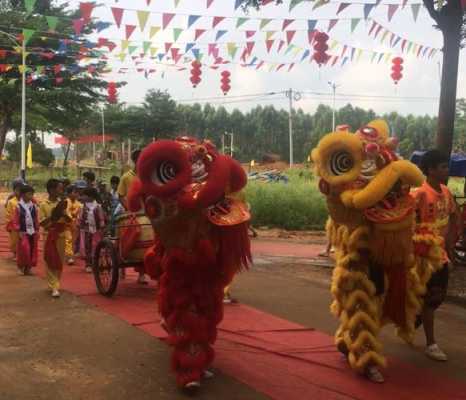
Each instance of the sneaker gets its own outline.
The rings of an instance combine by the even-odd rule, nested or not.
[[[23,269],[19,268],[17,270],[18,275],[24,275],[24,273]]]
[[[207,369],[205,370],[204,371],[202,377],[205,379],[212,379],[215,375],[213,371]]]
[[[70,266],[74,265],[75,262],[73,258],[71,257],[67,260],[67,264]]]
[[[384,383],[385,381],[383,376],[377,367],[373,366],[369,366],[365,371],[365,375],[371,382],[376,383]]]
[[[92,273],[93,269],[92,271],[92,267],[88,266],[86,266],[85,271],[88,273]]]
[[[58,298],[60,297],[60,293],[59,290],[55,289],[53,289],[52,293],[52,297],[54,298]]]
[[[199,381],[193,381],[184,385],[184,391],[191,395],[193,395],[198,392],[199,388],[200,390],[201,385]]]
[[[436,361],[447,361],[448,359],[447,355],[440,349],[438,345],[434,343],[434,344],[431,345],[426,347],[425,352],[426,356]]]
[[[140,275],[138,278],[137,283],[141,285],[146,285],[148,284],[147,280],[146,280],[144,275]]]

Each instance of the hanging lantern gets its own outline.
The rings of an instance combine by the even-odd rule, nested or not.
[[[196,61],[193,61],[191,65],[192,67],[191,72],[191,76],[190,80],[193,85],[194,88],[198,87],[197,86],[201,81],[201,77],[202,73],[201,68],[201,64],[199,61],[195,60]]]
[[[329,48],[327,43],[330,37],[324,32],[317,32],[314,36],[314,42],[313,46],[314,50],[313,58],[320,67],[328,62],[330,56],[326,53]]]
[[[224,95],[227,95],[231,88],[230,83],[230,77],[231,73],[228,71],[223,71],[221,74],[222,78],[221,79],[221,88]]]
[[[117,102],[117,87],[115,82],[109,82],[107,86],[108,94],[108,102],[111,104],[116,104]]]
[[[391,77],[396,85],[397,85],[399,81],[403,78],[403,76],[402,72],[404,68],[403,67],[404,60],[400,57],[397,57],[392,60],[392,72]]]

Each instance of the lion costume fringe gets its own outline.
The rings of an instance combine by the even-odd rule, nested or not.
[[[388,136],[389,129],[385,121],[377,120],[353,134],[344,127],[338,131],[324,136],[311,154],[320,179],[319,188],[326,197],[330,216],[327,226],[328,238],[336,250],[336,265],[333,272],[331,291],[334,298],[331,308],[332,313],[340,319],[340,325],[335,336],[337,348],[347,356],[351,367],[358,372],[365,373],[368,367],[386,367],[386,362],[378,335],[382,327],[388,323],[396,324],[398,336],[410,343],[414,338],[416,316],[420,313],[426,284],[434,270],[440,266],[439,257],[438,238],[432,227],[416,226],[414,200],[410,194],[410,188],[420,186],[425,178],[417,167],[408,161],[399,159],[395,153],[396,140]]]

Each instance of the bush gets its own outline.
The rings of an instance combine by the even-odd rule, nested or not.
[[[328,216],[325,200],[318,190],[315,181],[311,181],[302,179],[291,179],[290,184],[274,183],[250,182],[246,189],[247,201],[251,204],[252,222],[254,226],[263,226],[279,228],[289,230],[300,230],[323,229]]]

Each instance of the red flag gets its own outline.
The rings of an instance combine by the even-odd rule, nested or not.
[[[283,47],[285,43],[283,40],[280,40],[277,52],[279,53]]]
[[[402,52],[404,52],[405,47],[407,43],[407,40],[405,39],[403,39],[401,47]]]
[[[327,32],[330,32],[338,22],[338,19],[334,19],[330,20]]]
[[[368,35],[370,36],[374,30],[378,25],[377,22],[373,21],[373,23],[370,30],[369,31]]]
[[[254,31],[250,30],[252,31],[247,31],[245,32],[246,36],[247,40],[248,39],[254,36],[256,32],[257,31]]]
[[[211,6],[214,0],[207,0],[207,9]]]
[[[205,33],[207,31],[204,29],[196,29],[195,32],[195,36],[194,41],[197,41],[201,35]]]
[[[293,39],[295,35],[296,31],[287,31],[286,34],[287,40],[287,44],[289,45]]]
[[[308,38],[309,44],[313,45],[312,44],[314,40],[314,37],[317,31],[315,30],[311,30],[313,31],[308,31]]]
[[[224,17],[218,16],[214,16],[216,17],[213,17],[212,28],[214,28],[221,22],[226,18]]]
[[[120,28],[123,16],[124,10],[125,9],[114,7],[112,7],[111,10],[116,24],[118,28]]]
[[[264,64],[264,61],[259,61],[261,62],[257,65],[256,70],[260,69]]]
[[[126,39],[128,40],[136,28],[136,26],[134,25],[127,25],[125,26],[126,34]]]
[[[281,64],[277,67],[276,71],[278,71],[284,67],[285,65],[286,64]]]
[[[91,2],[80,2],[80,11],[82,19],[86,22],[85,23],[89,22],[91,17],[92,12],[95,6],[95,3]]]
[[[174,18],[175,14],[171,13],[163,13],[162,18],[162,26],[164,30],[168,25],[169,25],[173,18]]]
[[[274,40],[267,40],[266,43],[267,52],[269,52],[269,54],[274,43]]]
[[[283,22],[282,31],[284,31],[289,25],[295,21],[294,19],[285,19]]]
[[[250,55],[251,55],[253,49],[255,44],[255,42],[247,42],[246,44],[246,48],[249,56]]]
[[[388,7],[388,20],[391,21],[393,17],[399,6],[398,4],[389,4]]]
[[[174,43],[165,43],[165,51],[167,54],[170,50],[173,44]]]

